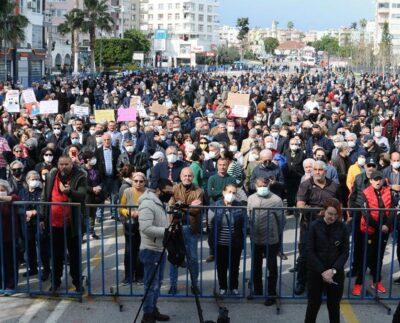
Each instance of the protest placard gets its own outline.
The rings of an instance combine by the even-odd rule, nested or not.
[[[137,114],[138,113],[140,118],[147,118],[148,116],[146,111],[144,107],[142,106],[144,105],[140,105],[137,110]]]
[[[150,111],[159,115],[164,115],[168,114],[168,108],[166,106],[162,105],[157,102],[153,102],[153,103],[150,108]]]
[[[40,114],[57,114],[58,112],[58,100],[43,100],[45,101],[40,101],[39,108],[40,106]]]
[[[141,97],[139,96],[132,96],[130,102],[130,108],[135,108],[137,109],[141,104]]]
[[[249,104],[250,96],[249,94],[245,94],[237,93],[229,92],[231,93],[228,93],[227,105],[231,108],[231,117],[247,118],[249,110]]]
[[[29,104],[36,103],[37,101],[35,94],[32,88],[27,89],[22,91],[22,96],[24,103],[25,104]]]
[[[89,107],[85,106],[75,106],[73,109],[73,114],[79,117],[84,117],[89,115],[90,114],[89,109]]]
[[[19,91],[17,90],[8,90],[6,93],[4,104],[6,111],[10,113],[19,112],[20,112],[19,97]]]
[[[136,121],[137,115],[137,111],[135,107],[131,108],[119,108],[118,111],[118,116],[117,121],[119,122]]]
[[[115,121],[115,114],[114,110],[110,109],[106,109],[108,110],[95,110],[94,114],[96,123],[102,123],[110,121]]]

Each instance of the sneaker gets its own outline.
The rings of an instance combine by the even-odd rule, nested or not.
[[[396,279],[392,282],[395,283],[393,284],[400,285],[400,277]]]
[[[170,295],[176,295],[177,293],[177,287],[175,286],[171,286],[168,293]]]
[[[362,291],[362,285],[360,284],[355,284],[352,290],[352,294],[355,296],[360,296]]]
[[[171,318],[167,315],[163,314],[160,313],[158,308],[155,308],[154,312],[153,312],[155,320],[158,321],[169,321],[170,319]]]
[[[378,292],[379,293],[383,294],[386,293],[386,289],[385,288],[381,282],[377,282],[376,284],[371,284],[371,288],[375,290],[375,288]]]
[[[211,255],[206,258],[206,262],[209,263],[214,261],[214,257],[215,256]]]
[[[237,296],[239,295],[239,293],[238,289],[233,289],[232,291],[232,295]]]
[[[142,318],[141,323],[156,323],[156,321],[155,317],[153,313],[144,313]]]
[[[220,289],[219,291],[219,295],[222,296],[226,295],[226,290],[224,289]]]
[[[305,285],[300,283],[297,283],[295,289],[294,294],[298,296],[303,294],[305,291]]]

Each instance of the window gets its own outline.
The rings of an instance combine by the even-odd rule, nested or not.
[[[400,3],[392,3],[392,8],[400,8]]]
[[[213,10],[213,7],[210,5],[208,7],[207,5],[207,10],[210,14]]]
[[[135,21],[136,21],[136,15],[132,15],[132,20]]]
[[[134,11],[136,10],[136,5],[134,4],[131,5],[131,10]]]
[[[198,31],[200,32],[204,32],[204,25],[198,25]]]
[[[164,10],[164,4],[163,3],[159,3],[158,5],[158,9],[160,10]]]
[[[170,13],[168,13],[168,20],[172,20],[172,14]]]
[[[173,25],[172,24],[168,24],[167,27],[167,28],[170,32],[173,28]]]
[[[153,14],[149,14],[148,16],[148,20],[153,20]]]
[[[170,3],[168,5],[168,10],[172,10],[173,9],[173,5],[174,4]]]
[[[379,9],[389,9],[389,3],[387,2],[383,3],[379,3],[378,6]]]
[[[42,34],[43,36],[42,30],[43,32],[43,27],[39,25],[32,25],[32,45],[31,43],[32,48],[43,48],[43,41]]]
[[[153,10],[153,4],[149,4],[148,9],[149,11]]]
[[[180,19],[180,15],[181,14],[177,13],[175,15],[175,20],[179,20]]]
[[[164,29],[163,26],[163,24],[158,24],[158,29]]]
[[[392,18],[395,19],[400,19],[400,14],[392,14]]]
[[[204,11],[204,5],[203,4],[199,4],[198,6],[198,10],[200,11]]]
[[[212,17],[213,16],[209,15],[207,17],[207,22],[210,23],[212,22]]]
[[[162,20],[164,18],[163,14],[158,14],[158,20]]]
[[[201,23],[202,22],[204,21],[204,15],[203,14],[199,14],[198,19]]]
[[[207,26],[207,32],[210,33],[212,32],[212,28],[209,24],[209,26]]]
[[[180,3],[176,3],[175,8],[175,9],[179,10],[180,8]]]

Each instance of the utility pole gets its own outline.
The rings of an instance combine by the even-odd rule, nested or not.
[[[46,10],[45,15],[45,26],[47,29],[47,57],[46,61],[47,69],[47,73],[50,77],[51,73],[52,65],[52,48],[53,44],[52,29],[52,13],[51,15],[52,4],[50,4],[48,10]]]
[[[75,54],[74,57],[74,67],[73,74],[79,74],[79,34],[78,30],[74,30],[74,40],[75,38],[74,49]],[[79,0],[75,0],[75,8],[78,9],[79,9]]]

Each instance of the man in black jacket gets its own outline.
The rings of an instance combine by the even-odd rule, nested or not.
[[[364,207],[363,190],[368,187],[370,183],[369,179],[373,171],[377,171],[377,164],[374,158],[367,159],[364,167],[365,171],[360,174],[356,176],[354,184],[350,193],[349,198],[348,204],[350,208],[360,208]],[[354,246],[352,263],[351,270],[348,274],[348,276],[355,277],[361,268],[363,264],[363,235],[360,230],[361,212],[357,211],[353,211],[348,215],[352,221],[352,234],[354,237]]]
[[[45,227],[50,232],[52,248],[52,286],[50,291],[55,292],[60,288],[63,269],[63,263],[67,263],[67,259],[63,259],[66,254],[65,248],[68,248],[70,273],[77,292],[83,292],[81,268],[81,246],[80,242],[83,213],[85,209],[84,202],[86,197],[87,185],[86,173],[79,168],[74,166],[70,157],[66,156],[61,156],[58,162],[58,168],[53,168],[47,176],[41,199],[42,201],[58,203],[81,203],[80,207],[76,206],[48,205],[42,205],[41,213],[44,217]]]
[[[102,191],[106,193],[105,198],[110,197],[110,203],[113,204],[117,203],[118,192],[119,188],[119,181],[118,177],[117,164],[120,153],[120,151],[118,148],[111,145],[111,136],[108,132],[102,135],[103,142],[103,146],[96,150],[95,154],[97,161],[96,166],[100,176],[102,179]],[[98,218],[100,222],[103,220],[104,212],[104,208],[99,208]],[[116,213],[116,209],[111,207],[111,217],[115,219]]]

